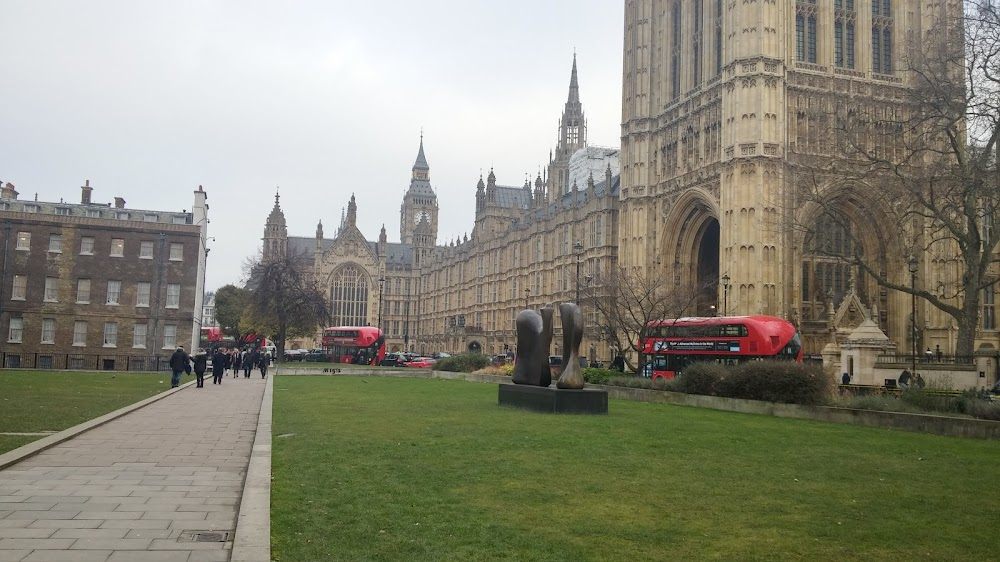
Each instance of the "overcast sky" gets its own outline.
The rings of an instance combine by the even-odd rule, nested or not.
[[[0,180],[13,183],[25,199],[79,201],[81,184],[89,178],[96,201],[109,202],[121,195],[132,209],[189,210],[198,184],[204,185],[210,206],[208,290],[240,280],[242,262],[257,251],[278,185],[290,235],[313,236],[319,219],[332,237],[352,192],[357,196],[359,229],[373,241],[384,223],[390,241],[399,241],[399,214],[423,128],[426,154],[440,207],[439,245],[472,230],[476,182],[493,166],[500,185],[523,185],[526,172],[534,178],[555,145],[558,121],[567,96],[573,52],[577,52],[581,97],[588,120],[590,145],[620,146],[623,2],[611,0],[444,0],[359,2],[355,1],[91,1],[0,0]]]

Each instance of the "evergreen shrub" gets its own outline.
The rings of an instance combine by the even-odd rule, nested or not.
[[[597,368],[582,368],[582,373],[587,384],[607,385],[612,378],[617,377],[621,377],[621,373],[617,370]]]
[[[669,385],[673,391],[691,394],[706,395],[717,395],[720,381],[729,374],[729,369],[717,363],[700,362],[691,364],[684,369],[681,375],[677,376]]]
[[[471,373],[491,365],[491,362],[489,357],[480,353],[470,352],[466,352],[460,354],[438,359],[432,368],[437,371],[460,372]]]
[[[833,379],[823,372],[821,368],[788,361],[752,361],[732,367],[726,376],[719,381],[717,386],[718,396],[745,399],[805,405],[814,405],[828,403],[833,386]]]

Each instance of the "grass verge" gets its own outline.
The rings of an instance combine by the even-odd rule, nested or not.
[[[995,443],[833,424],[613,400],[609,417],[541,415],[496,407],[496,386],[441,380],[334,377],[289,377],[275,379],[272,510],[272,556],[274,560],[487,560],[826,559],[853,560],[925,558],[939,560],[991,559],[995,542],[981,522],[1000,518],[1000,507],[992,498],[992,472],[999,458]]]
[[[162,392],[170,387],[170,373],[162,374],[52,372],[48,371],[0,371],[0,433],[60,431]],[[9,451],[44,436],[0,436],[0,453]]]

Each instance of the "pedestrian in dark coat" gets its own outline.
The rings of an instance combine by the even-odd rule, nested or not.
[[[231,357],[232,361],[233,376],[238,377],[239,372],[241,368],[241,359],[239,351],[234,351]]]
[[[197,379],[197,388],[203,388],[204,380],[204,375],[207,369],[207,363],[208,357],[207,352],[203,349],[199,349],[193,359],[193,366]]]
[[[227,357],[225,353],[217,349],[212,357],[213,366],[212,364],[213,376],[213,384],[221,384],[226,367]]]
[[[241,355],[241,363],[244,370],[244,377],[248,379],[250,378],[250,373],[254,366],[253,359],[253,353],[249,351],[244,350]]]
[[[178,346],[177,348],[170,358],[169,363],[172,371],[171,388],[175,388],[178,387],[181,373],[186,371],[190,365],[190,357],[184,350],[182,346]]]
[[[257,365],[261,373],[262,379],[266,378],[270,357],[265,354],[259,354],[258,357]]]

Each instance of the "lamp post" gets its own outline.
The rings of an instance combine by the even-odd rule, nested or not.
[[[385,276],[380,276],[379,280],[380,288],[379,298],[378,317],[378,328],[381,332],[382,329],[381,322],[383,295],[383,289],[385,280]]]
[[[911,361],[911,375],[915,377],[916,373],[917,340],[916,339],[917,334],[916,315],[915,278],[919,264],[918,260],[915,255],[911,254],[908,259],[908,268],[911,278],[911,350],[912,354]]]
[[[730,284],[730,278],[727,273],[722,276],[721,281],[723,286],[724,292],[724,299],[723,316],[728,316],[728,291]]]
[[[529,299],[531,291],[530,288],[526,288],[525,291],[525,309],[528,309],[529,305]]]
[[[580,267],[580,257],[584,248],[583,244],[579,240],[573,244],[573,249],[576,255],[576,297],[575,301],[577,305],[579,305],[580,297],[580,285],[579,281]]]

